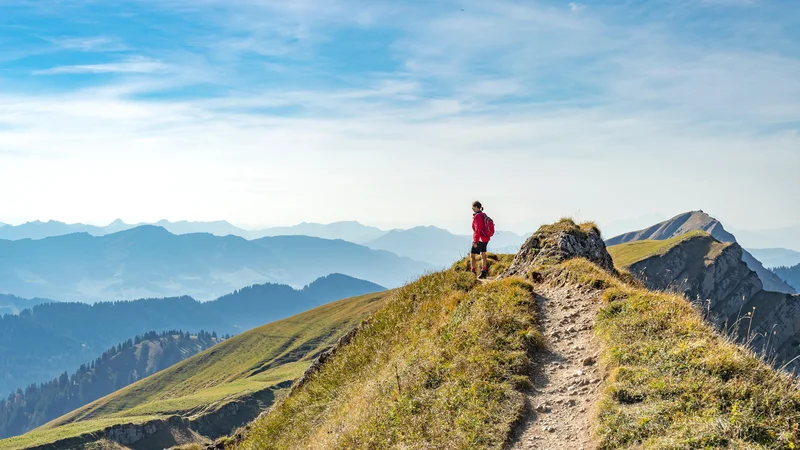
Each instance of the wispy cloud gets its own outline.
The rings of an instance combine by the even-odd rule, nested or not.
[[[0,209],[32,215],[41,210],[60,219],[105,221],[121,216],[131,220],[227,218],[245,223],[353,219],[396,226],[398,209],[420,215],[408,220],[446,225],[476,193],[466,185],[477,168],[485,178],[476,189],[510,227],[530,228],[534,222],[582,210],[583,216],[600,220],[629,215],[632,204],[645,215],[715,205],[744,226],[760,221],[800,222],[798,199],[776,193],[792,191],[800,163],[800,86],[800,58],[791,48],[797,37],[776,26],[763,34],[768,17],[748,19],[748,46],[737,40],[743,28],[715,17],[692,16],[692,20],[663,19],[707,10],[700,0],[687,0],[695,9],[653,9],[652,4],[556,4],[466,0],[452,3],[215,1],[142,2],[153,16],[183,18],[167,24],[151,24],[152,36],[140,34],[107,39],[129,47],[120,51],[104,40],[67,43],[75,50],[101,49],[85,65],[61,61],[37,70],[52,87],[64,73],[85,82],[42,95],[34,90],[0,91],[0,191],[24,184],[31,187],[24,197],[0,199]],[[543,186],[563,185],[567,179],[570,187],[557,196],[541,195]],[[89,82],[102,73],[119,74],[103,84]],[[277,217],[266,218],[255,205],[266,203]],[[738,199],[753,199],[743,212]]]
[[[134,57],[119,62],[83,65],[74,65],[60,66],[33,72],[38,75],[73,74],[90,74],[113,73],[132,74],[136,73],[149,74],[166,72],[170,69],[169,65],[152,59],[141,57]]]
[[[57,47],[61,49],[79,50],[85,52],[116,52],[129,49],[126,45],[119,40],[115,38],[104,36],[96,36],[92,37],[76,37],[48,38],[47,40]]]

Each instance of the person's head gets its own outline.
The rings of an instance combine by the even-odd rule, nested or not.
[[[483,209],[481,202],[477,201],[476,201],[472,203],[472,211],[476,213],[482,211]]]

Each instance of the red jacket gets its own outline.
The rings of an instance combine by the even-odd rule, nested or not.
[[[486,226],[485,221],[485,215],[483,212],[473,213],[473,220],[472,224],[473,232],[473,242],[489,242],[490,238],[486,236],[485,230]]]

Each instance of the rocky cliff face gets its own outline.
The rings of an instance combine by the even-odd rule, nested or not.
[[[705,310],[712,312],[711,316],[716,324],[722,326],[729,321],[733,322],[746,301],[751,299],[762,290],[762,284],[758,276],[745,265],[741,259],[742,249],[737,243],[723,244],[708,235],[704,235],[689,239],[677,245],[664,254],[650,257],[631,265],[628,269],[650,289],[659,290],[668,290],[681,293]]]
[[[749,346],[754,351],[776,361],[775,365],[780,368],[800,353],[800,296],[774,292],[764,291],[760,278],[742,260],[743,249],[736,243],[723,244],[707,235],[683,241],[664,254],[652,256],[629,266],[629,270],[650,289],[667,290],[684,294],[701,309],[707,312],[708,319],[722,332]],[[800,364],[796,361],[788,365],[789,370],[800,368]]]
[[[729,243],[735,243],[736,239],[734,235],[728,232],[719,221],[702,211],[691,211],[674,217],[668,220],[645,229],[628,233],[608,239],[607,245],[614,245],[643,240],[666,240],[693,231],[705,231],[720,242]],[[792,294],[797,292],[772,272],[767,269],[754,257],[745,250],[741,250],[741,258],[751,270],[755,272],[761,281],[764,289],[770,291]]]
[[[613,261],[606,248],[605,242],[601,238],[600,232],[592,223],[579,226],[570,220],[564,219],[556,224],[542,227],[523,244],[509,268],[502,276],[524,275],[538,265],[558,263],[573,258],[585,258],[609,271],[615,271]]]

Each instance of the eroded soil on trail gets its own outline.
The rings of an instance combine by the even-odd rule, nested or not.
[[[599,304],[597,292],[584,290],[576,287],[565,286],[560,288],[546,288],[537,292],[535,299],[540,326],[547,340],[547,348],[534,355],[533,389],[527,394],[528,414],[508,448],[512,450],[545,449],[564,449],[587,450],[596,448],[591,432],[591,419],[602,381],[602,375],[597,361],[600,349],[593,332],[594,322]]]

